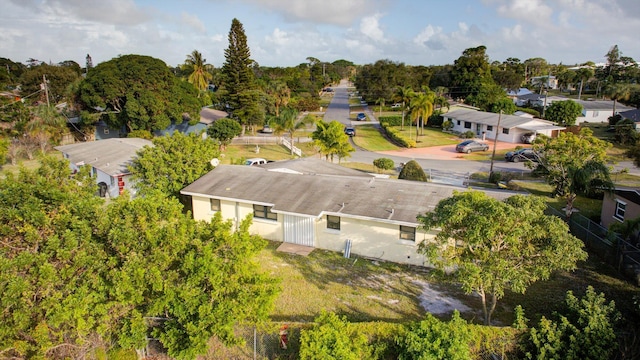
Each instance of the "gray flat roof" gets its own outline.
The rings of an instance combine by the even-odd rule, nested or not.
[[[417,224],[417,215],[433,210],[440,200],[450,197],[454,191],[465,191],[463,188],[438,184],[390,179],[381,179],[373,177],[312,174],[297,174],[288,172],[272,171],[262,167],[235,165],[220,165],[185,188],[180,192],[186,195],[192,195],[272,206],[272,211],[314,217],[318,217],[325,213],[357,218],[370,218],[395,223]],[[501,200],[516,193],[511,192],[493,191],[484,191],[492,196]]]
[[[499,114],[495,113],[463,109],[459,109],[443,114],[443,116],[452,119],[495,126],[498,124]],[[519,116],[502,114],[500,121],[500,126],[504,128],[513,128],[522,126],[528,123],[533,123],[553,125],[552,122],[540,119],[535,119]]]
[[[136,155],[137,151],[141,149],[145,146],[153,146],[152,142],[148,140],[139,138],[113,138],[89,142],[77,143],[69,145],[57,146],[54,148],[69,156],[70,163],[90,165],[112,176],[124,174],[129,174],[127,167]]]

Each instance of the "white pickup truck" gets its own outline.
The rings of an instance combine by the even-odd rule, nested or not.
[[[267,162],[268,161],[262,158],[250,158],[245,161],[245,165],[250,166],[266,164]]]

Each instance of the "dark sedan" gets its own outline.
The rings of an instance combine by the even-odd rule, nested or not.
[[[526,149],[521,149],[516,151],[510,152],[505,153],[505,160],[511,162],[529,161],[538,162],[538,154],[529,148],[524,148]]]

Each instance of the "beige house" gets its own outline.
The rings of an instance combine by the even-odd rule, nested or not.
[[[628,189],[616,188],[612,194],[605,194],[603,201],[601,213],[601,221],[602,225],[608,228],[611,224],[628,220],[632,220],[640,217],[640,191],[637,189]]]
[[[464,191],[464,188],[428,183],[380,178],[354,170],[344,168],[318,159],[304,158],[259,166],[221,165],[182,190],[183,195],[191,197],[192,210],[194,219],[208,221],[216,212],[220,212],[223,218],[232,220],[236,225],[248,215],[254,215],[250,231],[267,239],[341,252],[348,248],[350,253],[369,258],[416,265],[427,265],[424,256],[417,252],[418,244],[435,237],[436,231],[427,232],[420,228],[416,217],[433,209],[440,200],[450,197],[454,191]],[[509,192],[487,191],[489,195],[502,199],[514,194]]]

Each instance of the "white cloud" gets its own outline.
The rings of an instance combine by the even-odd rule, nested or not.
[[[442,28],[440,27],[435,27],[430,24],[425,28],[416,36],[413,38],[413,42],[418,45],[424,46],[426,42],[427,42],[433,39],[437,34],[441,34],[442,32]]]
[[[360,23],[360,30],[362,34],[375,41],[380,42],[386,42],[384,35],[384,33],[380,27],[379,20],[381,18],[381,14],[374,14],[376,15],[364,17]]]
[[[181,18],[182,22],[188,25],[192,28],[201,33],[205,33],[206,29],[204,23],[197,17],[199,16],[194,15],[184,12],[181,13]]]
[[[260,7],[266,8],[282,14],[288,21],[297,22],[301,21],[325,24],[333,24],[343,26],[348,26],[361,16],[374,12],[380,0],[293,0],[244,0],[244,1]]]
[[[289,40],[287,32],[283,31],[278,28],[275,28],[272,34],[266,36],[266,40],[271,43],[272,43],[277,46],[283,46],[288,44]]]

